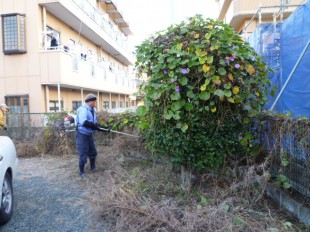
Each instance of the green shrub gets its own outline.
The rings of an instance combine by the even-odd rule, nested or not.
[[[181,165],[187,168],[203,169],[207,167],[212,168],[220,167],[226,162],[237,157],[241,157],[251,150],[251,142],[254,138],[249,131],[249,125],[253,117],[258,114],[265,103],[270,83],[267,77],[268,68],[250,46],[226,24],[197,16],[156,34],[145,41],[137,48],[137,61],[136,66],[143,82],[140,93],[143,98],[145,105],[138,108],[138,113],[142,119],[139,126],[144,132],[148,148],[156,154],[169,157],[174,164]]]
[[[97,119],[99,123],[103,126],[107,126],[109,125],[113,126],[113,130],[121,131],[128,130],[136,130],[138,126],[139,122],[139,118],[136,113],[137,112],[131,111],[126,111],[121,113],[113,114],[109,113],[105,111],[102,111],[97,113]]]

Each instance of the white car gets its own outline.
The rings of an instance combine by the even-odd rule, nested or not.
[[[13,178],[15,178],[17,169],[18,161],[16,154],[16,150],[14,144],[10,138],[5,136],[0,136],[0,201],[0,225],[7,223],[10,219],[12,215],[13,211]]]

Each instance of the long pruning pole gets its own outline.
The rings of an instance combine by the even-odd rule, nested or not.
[[[123,135],[131,137],[140,138],[140,136],[130,134],[122,132],[111,130],[110,131],[110,132]]]
[[[141,136],[134,135],[123,132],[121,132],[113,130],[109,129],[111,130],[103,128],[102,128],[99,130],[103,131],[110,132],[122,135],[129,136],[130,137],[141,138]]]

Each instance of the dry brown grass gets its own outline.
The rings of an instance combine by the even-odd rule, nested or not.
[[[184,191],[180,186],[180,180],[179,171],[170,166],[166,161],[154,157],[146,151],[141,140],[120,136],[111,141],[111,146],[98,146],[99,155],[97,162],[97,172],[90,175],[86,182],[80,183],[80,187],[87,190],[94,207],[99,214],[105,229],[112,232],[161,231],[238,231],[267,231],[271,232],[282,231],[306,231],[288,215],[281,212],[265,198],[264,192],[269,179],[268,161],[261,164],[249,166],[238,166],[226,169],[225,174],[220,175],[212,172],[201,174],[195,172],[194,187],[192,191]],[[60,136],[55,130],[55,134],[49,135],[45,145],[40,147],[32,142],[17,143],[16,147],[20,157],[27,157],[42,154],[42,147],[46,149],[50,148],[50,154],[72,154],[72,138]],[[77,166],[70,161],[70,165],[65,167],[63,177],[67,176],[68,181],[72,178],[76,180],[78,175]],[[77,160],[77,157],[65,156],[69,159]],[[52,141],[55,146],[47,147]]]
[[[75,145],[74,136],[75,138],[75,133],[70,132],[66,132],[59,128],[55,127],[48,128],[44,128],[36,133],[32,135],[31,139],[19,140],[21,139],[13,139],[15,144],[18,156],[26,158],[29,157],[34,157],[40,155],[45,155],[62,156],[75,153],[76,152]]]
[[[172,168],[167,162],[154,157],[146,152],[140,140],[122,136],[105,142],[113,145],[99,148],[99,153],[97,165],[98,172],[90,175],[86,182],[79,183],[80,187],[87,190],[95,207],[102,218],[102,224],[107,231],[147,231],[246,231],[267,231],[271,232],[284,231],[306,231],[306,229],[298,224],[287,214],[280,210],[264,197],[264,192],[269,180],[269,160],[259,164],[252,163],[248,166],[237,164],[233,167],[226,167],[224,174],[220,175],[216,173],[208,172],[203,174],[195,173],[194,186],[193,190],[189,192],[183,190],[180,186],[179,170]],[[42,154],[58,155],[59,160],[69,158],[68,164],[61,169],[57,169],[57,173],[70,181],[78,179],[77,155],[73,158],[64,155],[76,153],[74,143],[74,135],[63,132],[56,124],[48,129],[44,128],[32,134],[29,140],[15,140],[17,152],[20,157],[30,157]],[[99,139],[104,140],[112,139],[102,135]],[[23,134],[22,131],[17,131],[16,135]],[[51,169],[55,169],[52,164]]]
[[[170,165],[160,160],[155,160],[151,155],[146,155],[144,161],[128,155],[132,147],[141,148],[142,144],[138,140],[121,137],[116,139],[111,147],[104,147],[102,154],[98,158],[99,171],[94,175],[88,185],[95,206],[100,212],[107,231],[124,231],[128,232],[145,231],[235,231],[304,231],[295,225],[285,222],[294,220],[287,215],[280,212],[275,207],[270,205],[263,194],[269,177],[265,164],[243,168],[237,172],[232,169],[229,175],[221,176],[211,173],[202,175],[196,174],[194,190],[187,192],[180,188],[179,175]]]
[[[39,147],[31,142],[15,142],[16,151],[18,155],[19,158],[24,157],[22,158],[30,157],[34,157],[39,155],[40,153],[41,155],[41,151]]]

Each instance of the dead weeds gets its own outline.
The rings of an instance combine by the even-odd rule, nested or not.
[[[166,162],[156,159],[149,154],[145,154],[144,159],[138,159],[129,155],[133,147],[142,149],[143,145],[139,140],[120,137],[115,139],[112,146],[102,148],[102,154],[98,158],[99,171],[93,176],[88,187],[91,192],[94,205],[100,211],[106,231],[124,231],[128,232],[147,231],[213,231],[266,231],[270,232],[283,231],[305,231],[300,225],[287,215],[280,213],[276,207],[270,205],[264,196],[264,192],[269,176],[266,164],[242,168],[242,171],[238,170],[238,175],[232,173],[222,176],[212,173],[202,175],[196,174],[195,186],[190,193],[181,189],[179,173]]]

